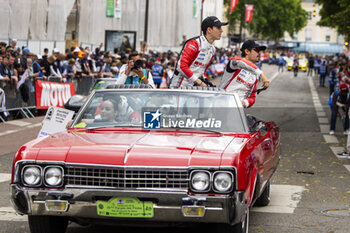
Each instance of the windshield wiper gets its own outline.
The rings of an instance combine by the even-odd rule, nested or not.
[[[202,128],[197,128],[181,127],[163,127],[159,129],[165,129],[163,130],[170,129],[186,130],[200,131],[204,131],[212,133],[220,134],[221,137],[223,135],[222,132],[214,130]],[[157,130],[159,130],[158,128]]]
[[[87,127],[86,126],[86,130],[93,130],[105,128],[109,128],[126,127],[141,127],[141,124],[137,123],[118,123],[120,124],[105,125],[101,126]]]

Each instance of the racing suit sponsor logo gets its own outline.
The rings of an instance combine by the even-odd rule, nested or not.
[[[247,88],[251,88],[253,84],[251,84],[242,79],[241,77],[237,76],[237,82],[238,82],[246,86]]]
[[[196,64],[194,65],[205,67],[207,65],[202,63],[201,63],[197,61],[196,60],[194,64]],[[198,60],[199,60],[199,59],[198,58]]]
[[[198,49],[193,45],[192,46],[190,43],[189,48],[195,51]]]

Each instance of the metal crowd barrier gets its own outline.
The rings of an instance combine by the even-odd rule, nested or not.
[[[5,122],[7,116],[16,116],[20,114],[25,118],[34,118],[36,110],[35,87],[34,83],[31,81],[26,81],[23,85],[27,85],[28,89],[28,99],[24,100],[20,90],[16,90],[16,87],[8,81],[0,80],[0,87],[4,92],[4,97],[0,98],[0,122]],[[87,76],[72,81],[75,88],[76,94],[88,95],[92,86],[95,81],[94,77]],[[54,82],[60,82],[61,79],[57,77],[52,77],[47,81]],[[2,101],[5,101],[5,108],[2,107]]]

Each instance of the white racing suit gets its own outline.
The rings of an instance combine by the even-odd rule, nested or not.
[[[177,88],[185,86],[193,86],[195,80],[204,75],[207,69],[211,63],[212,58],[213,58],[215,53],[215,49],[214,45],[210,44],[204,36],[200,36],[191,39],[186,42],[180,54],[179,60],[178,60],[175,71],[170,84],[170,88]]]
[[[255,102],[256,92],[257,88],[257,84],[259,77],[262,72],[255,64],[242,58],[238,57],[233,57],[229,62],[226,67],[222,78],[219,87],[228,90],[226,91],[237,93],[240,98],[240,100],[244,102],[246,108],[251,107]]]

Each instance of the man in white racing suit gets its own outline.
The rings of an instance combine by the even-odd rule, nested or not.
[[[223,31],[221,27],[228,24],[220,21],[217,17],[213,16],[209,16],[202,21],[201,28],[203,35],[198,37],[195,37],[185,42],[178,61],[170,84],[170,88],[177,88],[185,86],[192,86],[195,84],[199,86],[206,86],[206,84],[199,78],[205,74],[206,70],[210,64],[215,53],[215,47],[213,44],[215,40],[219,40]]]
[[[237,93],[240,98],[242,102],[243,107],[247,108],[252,106],[255,102],[258,81],[261,80],[263,84],[263,87],[267,88],[269,85],[269,81],[263,73],[254,63],[259,61],[259,52],[266,49],[266,46],[261,46],[257,44],[252,40],[246,40],[241,47],[242,57],[233,57],[226,66],[225,71],[220,83],[219,87],[225,89],[230,92]]]

